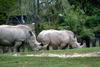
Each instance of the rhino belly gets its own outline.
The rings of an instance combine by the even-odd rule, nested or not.
[[[1,40],[0,38],[0,46],[12,46],[12,43],[9,41],[5,39]]]

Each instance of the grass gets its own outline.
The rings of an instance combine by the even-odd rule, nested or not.
[[[65,58],[67,59],[63,58],[57,58],[53,57],[55,58],[45,57],[19,57],[5,56],[0,56],[0,67],[100,67],[100,57],[92,57],[78,58]]]
[[[0,54],[0,67],[100,67],[100,57],[85,57],[71,58],[64,58],[50,57],[36,57],[30,56],[32,57],[22,56],[11,56],[11,54]],[[100,47],[95,47],[93,48],[89,48],[75,49],[58,50],[43,51],[35,52],[28,52],[29,54],[33,54],[31,53],[35,54],[44,53],[42,52],[46,53],[50,53],[63,54],[68,53],[66,54],[75,53],[85,53],[96,52],[100,51]],[[27,52],[25,53],[21,53],[23,56],[23,54],[27,54]]]
[[[100,47],[92,47],[90,48],[84,48],[76,49],[78,48],[74,49],[70,49],[60,50],[45,50],[34,52],[36,51],[32,52],[23,52],[19,53],[23,55],[28,53],[29,54],[36,54],[47,53],[60,54],[67,54],[80,53],[86,53],[95,52],[99,52],[100,51]]]
[[[100,51],[100,47],[92,47],[90,48],[81,48],[79,49],[75,48],[77,49],[72,49],[60,50],[56,50],[44,51],[46,53],[52,53],[63,54],[68,53],[66,54],[79,53],[85,53],[96,52]]]

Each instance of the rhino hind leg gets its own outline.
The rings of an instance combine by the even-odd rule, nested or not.
[[[73,46],[71,45],[68,46],[69,49],[73,49]]]

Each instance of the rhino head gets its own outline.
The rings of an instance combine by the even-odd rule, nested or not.
[[[86,47],[86,43],[83,43],[81,46],[81,43],[78,43],[78,47],[76,48],[82,48]]]
[[[29,46],[33,49],[31,50],[40,50],[41,48],[40,44],[41,45],[41,43],[40,43],[36,40],[30,39],[32,40],[27,41],[29,42]]]
[[[30,31],[29,30],[30,35],[31,35],[29,40],[28,40],[30,47],[31,45],[32,50],[39,50],[43,47],[41,47],[41,43],[39,43],[36,39],[36,37],[34,33]]]
[[[74,48],[82,48],[86,47],[86,43],[84,43],[81,45],[80,43],[76,42],[72,44],[71,47]]]
[[[84,42],[81,46],[81,43],[78,43],[77,39],[78,38],[74,37],[71,43],[72,48],[82,48],[86,47],[86,43]]]

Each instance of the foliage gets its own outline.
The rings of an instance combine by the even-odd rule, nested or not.
[[[58,27],[60,26],[56,23],[42,22],[44,23],[41,23],[39,24],[39,28],[38,28],[40,31],[50,29],[60,29]]]
[[[85,21],[86,17],[84,14],[84,12],[78,8],[74,10],[74,6],[72,6],[72,7],[69,11],[69,13],[67,10],[67,13],[65,17],[65,21],[66,25],[70,27],[70,31],[71,30],[75,32],[77,32],[77,30],[80,26],[82,29],[81,25],[83,25]]]
[[[16,0],[0,0],[0,24],[4,24],[5,23],[7,18],[12,12],[15,8],[16,4],[15,6],[16,2]]]
[[[16,1],[17,0],[2,0],[4,1],[0,0],[0,12],[7,12],[14,8]]]
[[[48,13],[53,12],[51,11],[50,11],[46,13],[47,17],[51,16],[52,15],[56,14],[56,17],[52,16],[52,17],[55,21],[51,21],[47,20],[46,22],[48,22],[44,24],[43,22],[43,24],[41,23],[43,25],[40,25],[41,29],[41,30],[46,29],[53,29],[51,28],[56,29],[67,29],[71,30],[82,37],[86,36],[90,37],[94,37],[95,31],[99,31],[100,20],[99,17],[100,10],[98,6],[97,5],[93,5],[95,4],[89,0],[90,1],[85,0],[79,1],[81,0],[69,0],[67,1],[67,5],[69,5],[67,8],[65,4],[66,3],[65,0],[62,1],[58,0],[57,1],[54,6],[53,4],[51,8],[50,6],[50,9],[47,10],[49,10],[53,9],[54,10],[53,13],[54,14],[50,14]],[[64,21],[60,21],[60,24],[59,21],[61,18],[61,16],[59,19],[59,14],[63,14],[62,15]],[[56,9],[59,7],[60,9],[64,9],[62,10]],[[55,6],[60,5],[57,7]],[[97,2],[97,1],[98,0],[94,1]],[[55,23],[56,22],[56,25]]]
[[[88,17],[85,23],[85,26],[89,28],[93,28],[99,25],[100,25],[100,17],[99,19],[100,16],[90,16],[92,17]]]
[[[75,5],[76,8],[77,6],[80,7],[83,11],[84,9],[84,11],[86,15],[91,15],[89,16],[97,14],[96,11],[100,10],[99,7],[100,9],[100,1],[98,0],[67,0],[69,1],[71,5]]]
[[[99,32],[100,30],[100,23],[98,26],[94,27],[94,32]]]
[[[93,38],[95,36],[93,32],[95,32],[91,29],[83,28],[80,33],[80,37],[88,37]]]
[[[84,25],[86,29],[86,30],[90,30],[90,32],[89,32],[82,30],[85,32],[83,33],[87,32],[90,37],[94,35],[93,34],[94,34],[99,31],[100,31],[100,26],[99,28],[100,24],[100,20],[99,16],[91,16],[87,18],[85,24]],[[89,35],[89,33],[91,33],[93,35]]]
[[[19,14],[24,15],[24,14],[29,16],[28,21],[28,23],[31,23],[34,19],[33,18],[38,16],[41,20],[42,21],[38,21],[43,23],[36,23],[36,29],[39,29],[35,31],[41,32],[39,31],[46,29],[67,29],[71,30],[77,34],[81,36],[94,36],[94,32],[96,32],[100,30],[99,25],[100,27],[100,0],[28,0],[30,1],[24,0],[17,0],[19,1],[13,0],[0,0],[0,20],[5,20],[10,15],[8,14],[14,15],[14,14],[19,15],[21,15]],[[36,20],[38,20],[37,18]],[[31,19],[32,21],[30,21]]]

